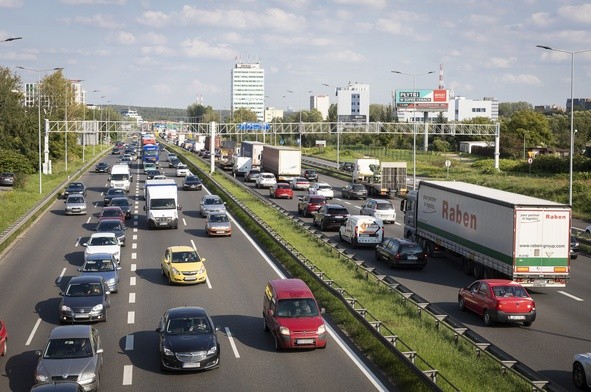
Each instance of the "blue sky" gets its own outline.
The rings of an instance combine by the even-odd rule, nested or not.
[[[16,72],[25,83],[37,81],[37,73],[17,70],[16,66],[38,69],[63,67],[66,78],[81,79],[90,103],[183,108],[200,100],[216,109],[228,109],[230,105],[230,74],[237,57],[245,62],[259,60],[266,75],[266,106],[300,109],[308,105],[308,92],[330,95],[334,104],[334,88],[322,85],[345,86],[351,81],[370,84],[370,103],[389,104],[393,90],[412,88],[413,77],[394,74],[392,70],[416,75],[416,89],[438,88],[441,64],[444,85],[460,96],[475,99],[494,97],[502,102],[526,101],[535,105],[552,104],[563,106],[570,95],[571,55],[539,49],[535,45],[544,45],[569,51],[591,50],[591,4],[585,1],[549,0],[401,0],[236,0],[232,1],[122,0],[0,0],[0,39],[22,35],[22,40],[0,43],[0,65]],[[591,52],[575,55],[575,97],[591,97],[591,56]]]

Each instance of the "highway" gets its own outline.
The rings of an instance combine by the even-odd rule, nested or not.
[[[138,165],[133,165],[134,180],[129,196],[135,206],[131,219],[127,221],[127,246],[122,249],[120,292],[112,294],[107,322],[95,324],[101,335],[104,352],[104,366],[101,375],[101,391],[206,390],[253,390],[262,391],[295,390],[303,391],[394,390],[393,386],[371,373],[372,365],[352,360],[356,353],[346,346],[341,348],[341,338],[330,336],[327,349],[286,352],[275,352],[271,335],[263,331],[262,300],[265,283],[282,273],[235,224],[232,238],[209,238],[204,235],[204,219],[199,216],[199,200],[206,190],[189,192],[179,190],[182,220],[177,230],[148,230],[143,209],[142,187],[145,176],[138,173]],[[82,263],[85,240],[92,232],[102,205],[102,194],[107,188],[107,174],[86,173],[80,180],[88,186],[89,212],[88,216],[64,216],[62,200],[57,200],[47,213],[4,254],[0,263],[0,316],[7,323],[9,335],[8,356],[0,358],[4,377],[0,377],[0,391],[28,391],[34,383],[34,372],[37,361],[35,351],[43,348],[51,329],[59,324],[58,317],[59,294]],[[160,370],[155,328],[162,314],[169,308],[184,305],[203,306],[220,328],[221,366],[211,371],[182,374],[164,373]],[[208,283],[195,286],[169,286],[160,273],[160,259],[168,245],[194,245],[206,261]],[[109,164],[115,162],[115,157],[108,157]],[[174,169],[164,168],[169,176]]]
[[[570,391],[576,391],[571,379],[571,371],[573,354],[591,351],[591,338],[589,334],[591,315],[586,309],[586,305],[591,299],[591,289],[588,283],[591,278],[591,259],[582,253],[576,260],[571,260],[571,278],[566,287],[528,290],[536,302],[537,318],[530,328],[515,324],[496,324],[491,327],[486,327],[481,318],[472,313],[460,311],[457,304],[458,288],[469,285],[475,278],[464,274],[461,263],[453,258],[430,258],[428,265],[422,270],[390,269],[382,263],[375,263],[373,249],[350,249],[370,265],[393,277],[399,282],[426,300],[442,309],[444,313],[453,317],[527,366],[539,372],[547,379]],[[332,202],[346,206],[351,214],[358,213],[362,200],[342,200],[340,190],[347,183],[321,174],[319,180],[330,183],[336,195]],[[403,217],[399,210],[400,200],[395,198],[392,202],[398,213],[395,224],[385,225],[385,236],[399,237],[403,235],[402,225]],[[273,200],[292,214],[297,216],[297,196],[292,200]],[[324,232],[328,236],[338,242],[338,232]],[[586,223],[577,221],[573,225],[584,228]],[[267,196],[269,190],[257,190]],[[313,218],[301,218],[311,224]],[[305,191],[297,191],[296,194],[301,196]]]

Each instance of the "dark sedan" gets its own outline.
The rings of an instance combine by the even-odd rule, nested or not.
[[[203,185],[201,179],[197,176],[193,175],[189,175],[184,178],[183,183],[183,190],[202,190]]]
[[[424,268],[427,263],[427,254],[421,245],[410,240],[398,238],[385,238],[382,243],[377,245],[375,249],[375,257],[376,261],[385,261],[391,268],[396,267],[408,267],[421,269]]]
[[[99,162],[95,167],[95,172],[98,173],[108,173],[110,168],[110,165],[106,162]]]
[[[111,199],[110,206],[116,207],[120,207],[123,212],[124,212],[126,220],[127,218],[128,220],[131,216],[131,210],[132,206],[131,205],[128,198],[125,196],[116,196]]]
[[[322,230],[336,230],[345,222],[347,217],[349,214],[347,208],[339,204],[325,204],[320,207],[317,211],[313,213],[313,224],[317,226]]]
[[[123,223],[120,219],[110,219],[106,218],[108,219],[103,219],[99,221],[97,225],[95,230],[98,232],[111,232],[115,234],[120,245],[124,247],[126,242],[125,237],[125,232],[126,228]]]
[[[116,188],[109,188],[105,194],[104,193],[103,201],[103,205],[105,206],[109,206],[111,202],[112,199],[116,197],[126,197],[126,193],[124,189]]]
[[[318,210],[322,205],[326,204],[326,198],[321,195],[311,195],[307,194],[299,198],[298,207],[298,214],[305,216],[310,216],[314,212]]]
[[[163,175],[164,173],[159,170],[155,169],[157,170],[149,170],[146,174],[146,179],[154,179],[156,175],[157,176]]]
[[[219,367],[220,363],[220,346],[216,333],[218,329],[202,307],[178,307],[167,310],[161,318],[157,331],[159,336],[160,365],[163,370],[186,371],[204,370]]]
[[[63,193],[65,199],[68,195],[75,194],[81,194],[86,197],[87,193],[86,186],[81,182],[70,182],[66,188]]]
[[[62,299],[59,308],[59,317],[60,323],[103,321],[107,321],[107,309],[109,306],[109,296],[110,292],[106,283],[102,277],[98,276],[78,276],[70,279],[66,290],[60,293]]]
[[[363,199],[363,200],[367,199],[368,194],[367,190],[363,184],[354,183],[350,183],[343,187],[341,191],[343,199]]]

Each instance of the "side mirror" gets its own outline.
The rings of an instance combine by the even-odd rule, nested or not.
[[[41,356],[42,353],[41,350],[36,350],[35,353],[36,356]]]
[[[180,205],[178,205],[177,208],[177,210],[182,210],[182,206]]]
[[[87,247],[88,244],[87,243],[83,243],[82,246]]]
[[[199,261],[203,262],[207,260],[206,258],[201,258],[201,260]]]
[[[96,350],[97,355],[98,354],[101,354],[105,351],[101,348],[100,348]]]
[[[82,268],[78,268],[77,270],[78,272],[82,272]]]
[[[159,327],[155,329],[155,332],[161,332],[161,328]]]
[[[325,314],[326,311],[325,308],[321,308],[320,310],[320,314]]]
[[[117,270],[120,270],[123,269],[119,266],[116,267]]]
[[[61,292],[60,291],[59,296],[64,296],[64,294],[65,293]]]

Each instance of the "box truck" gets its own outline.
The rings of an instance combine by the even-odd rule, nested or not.
[[[264,145],[262,155],[262,171],[273,173],[278,181],[289,181],[291,178],[301,176],[301,150],[288,147]]]
[[[178,229],[178,211],[182,208],[178,203],[178,198],[177,185],[173,179],[161,180],[147,180],[144,190],[145,199],[144,212],[145,210],[149,229],[166,227]]]
[[[252,159],[252,167],[260,167],[261,165],[262,156],[263,148],[265,145],[264,143],[256,141],[242,141],[240,148],[240,156],[244,157],[248,157]]]
[[[564,287],[569,278],[571,213],[570,206],[533,197],[462,182],[442,181],[420,181],[418,189],[409,192],[406,199],[401,202],[401,209],[404,213],[404,235],[422,243],[431,254],[444,249],[461,256],[465,273],[473,275],[478,279],[500,277],[508,278],[527,287]]]
[[[252,158],[248,157],[238,156],[233,156],[233,165],[232,170],[234,175],[244,177],[252,168]]]
[[[354,163],[354,169],[352,175],[352,182],[363,184],[367,190],[368,196],[373,197],[381,196],[383,197],[392,198],[397,195],[404,195],[407,191],[407,166],[406,162],[381,162],[377,159],[361,158],[363,159],[356,159]]]

